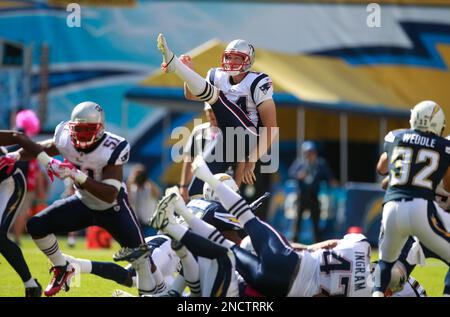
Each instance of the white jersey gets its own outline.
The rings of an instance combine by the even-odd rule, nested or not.
[[[84,151],[78,151],[72,144],[68,125],[68,121],[59,123],[55,130],[54,141],[57,148],[64,158],[76,166],[87,175],[97,181],[103,181],[103,169],[108,165],[122,165],[128,162],[129,158],[130,146],[124,138],[106,131],[102,138],[95,146],[95,148]],[[108,203],[99,199],[85,190],[77,187],[75,193],[86,206],[95,210],[106,210],[117,204],[117,200],[112,203]],[[126,188],[124,183],[122,181],[122,188]]]
[[[322,249],[312,252],[304,251],[300,252],[301,260],[299,271],[287,296],[296,297],[309,297],[317,295],[328,296],[357,297],[370,297],[372,289],[368,284],[370,273],[370,244],[365,241],[366,237],[360,234],[348,234],[341,239],[336,247],[330,250]]]
[[[237,104],[247,115],[256,127],[261,126],[257,108],[263,102],[272,98],[273,94],[273,89],[272,80],[267,74],[256,72],[249,72],[241,82],[237,84],[231,83],[232,79],[228,73],[223,71],[219,68],[211,68],[206,77],[207,81],[222,91],[229,100]]]

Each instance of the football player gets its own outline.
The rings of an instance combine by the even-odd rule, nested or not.
[[[180,60],[170,50],[163,35],[158,35],[158,47],[163,56],[162,70],[167,73],[173,72],[185,82],[185,94],[188,99],[207,102],[211,107],[217,119],[218,127],[222,130],[224,148],[223,155],[238,152],[238,155],[233,157],[230,163],[241,162],[246,162],[242,173],[242,178],[245,183],[253,184],[256,179],[254,173],[255,164],[262,155],[266,154],[275,139],[277,132],[276,110],[272,96],[273,92],[272,81],[266,74],[250,71],[255,59],[255,51],[253,46],[244,40],[234,40],[228,44],[222,57],[222,68],[214,68],[209,70],[206,80],[190,69],[190,58],[185,56]],[[227,128],[243,128],[244,135],[238,137],[236,145],[233,139],[227,139]],[[190,195],[201,194],[202,188],[202,182],[194,179],[190,189]],[[256,128],[262,127],[267,129],[260,129],[261,135],[257,134]],[[205,158],[208,162],[208,156],[212,154],[205,151]],[[244,151],[238,145],[245,144]],[[241,184],[240,176],[236,183]],[[251,139],[246,142],[245,137]],[[232,144],[235,148],[228,148]],[[219,144],[216,148],[216,154],[219,147]]]
[[[62,122],[56,127],[54,137],[41,143],[48,155],[53,156],[61,154],[67,162],[59,165],[56,175],[62,179],[70,177],[74,182],[76,188],[75,194],[67,198],[56,201],[51,205],[28,221],[27,228],[29,233],[40,250],[49,258],[53,265],[52,270],[54,276],[43,294],[47,296],[55,295],[63,287],[68,291],[70,279],[73,274],[74,270],[61,253],[54,233],[77,231],[92,225],[100,226],[107,230],[121,246],[135,248],[145,243],[139,224],[133,211],[128,204],[123,175],[123,165],[128,161],[130,148],[128,142],[123,138],[105,130],[105,114],[100,105],[90,101],[79,103],[73,110],[70,121]],[[164,283],[160,272],[149,257],[141,257],[132,263],[138,274],[138,286],[140,294],[151,293],[161,288],[160,283]],[[36,155],[22,149],[15,152],[16,159],[28,160]]]
[[[440,207],[448,213],[450,214],[450,193],[445,190],[442,182],[440,182],[437,188],[436,193],[436,200]],[[450,297],[450,267],[445,277],[444,285],[443,296],[448,297]],[[447,136],[446,139],[450,139],[450,136]]]
[[[33,278],[21,251],[18,245],[9,239],[7,235],[11,226],[14,222],[18,210],[23,202],[27,189],[25,177],[21,171],[15,167],[16,157],[1,146],[13,145],[17,144],[25,148],[31,153],[41,158],[41,163],[44,158],[44,166],[52,160],[43,152],[43,148],[29,139],[25,134],[15,131],[0,131],[0,252],[11,265],[21,278],[24,284],[26,297],[40,297],[42,294],[42,288],[36,279]]]
[[[443,111],[439,105],[432,101],[422,101],[411,110],[410,129],[392,131],[386,135],[384,152],[380,157],[376,170],[382,175],[389,175],[389,181],[384,200],[382,222],[379,241],[379,261],[375,273],[374,297],[383,297],[391,278],[391,270],[409,236],[416,236],[423,245],[450,265],[450,215],[440,208],[434,200],[436,188],[441,180],[446,191],[450,191],[450,141],[441,136],[445,126],[445,117]]]
[[[144,239],[148,245],[148,252],[150,253],[156,265],[160,268],[168,287],[167,293],[157,295],[180,295],[185,287],[188,286],[191,292],[191,297],[200,296],[201,292],[198,273],[195,273],[197,264],[193,264],[194,261],[180,245],[176,243],[172,243],[171,237],[161,234]],[[205,187],[205,191],[204,198],[192,199],[187,206],[199,218],[215,227],[228,239],[236,243],[240,243],[240,238],[239,233],[241,229],[235,218],[224,209],[212,194],[210,188]],[[122,285],[129,287],[135,286],[135,271],[131,266],[123,267],[111,262],[100,262],[77,258],[64,254],[65,258],[71,263],[73,263],[80,269],[78,273],[93,274],[103,278],[112,280]],[[182,279],[173,280],[174,274],[177,270],[178,265],[184,262],[183,270],[180,275]],[[252,208],[257,209],[265,195],[252,204]],[[146,252],[139,247],[138,250],[129,250],[129,256],[134,252]],[[229,175],[221,173],[220,177],[226,177],[227,181],[233,181]],[[199,260],[199,263],[203,261],[208,268],[208,264],[206,260]],[[171,245],[178,251],[174,252]],[[115,254],[115,259],[119,256]],[[179,255],[182,259],[181,263]]]
[[[309,250],[297,251],[288,243],[286,239],[270,226],[256,217],[241,196],[226,185],[219,179],[212,175],[201,156],[199,156],[193,162],[194,174],[206,182],[211,187],[211,191],[219,198],[222,206],[239,221],[252,240],[256,255],[225,238],[216,229],[197,218],[184,204],[183,199],[174,192],[165,196],[153,218],[153,224],[161,227],[172,236],[186,245],[193,252],[200,247],[200,240],[195,246],[191,240],[199,240],[197,237],[189,237],[190,232],[175,222],[172,216],[173,209],[185,219],[192,231],[221,246],[218,248],[208,245],[210,251],[216,249],[217,253],[224,255],[226,250],[232,250],[236,263],[236,269],[249,285],[261,294],[267,296],[317,296],[322,294],[339,296],[370,296],[370,290],[367,282],[370,272],[370,246],[362,235],[354,235],[348,236],[337,244],[335,240],[325,242],[312,246],[311,250],[320,250],[316,253]],[[336,270],[340,271],[346,277],[340,280],[336,275],[329,274]],[[333,246],[333,250],[322,250]]]

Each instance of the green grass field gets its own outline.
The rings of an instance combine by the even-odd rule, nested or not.
[[[115,289],[121,289],[133,294],[137,294],[136,290],[124,287],[113,282],[98,277],[93,275],[81,275],[79,282],[79,287],[72,287],[68,293],[62,291],[55,296],[62,297],[110,297],[112,293]],[[447,271],[447,267],[443,262],[428,258],[426,267],[418,267],[413,271],[412,276],[418,280],[425,288],[429,296],[441,296],[442,294],[444,277]],[[50,267],[50,263],[40,250],[37,249],[32,240],[25,238],[22,242],[22,249],[27,262],[34,277],[38,279],[44,288],[45,288],[51,277],[48,271]],[[19,277],[2,256],[0,254],[0,297],[24,296],[24,287]],[[61,248],[63,252],[71,255],[77,257],[100,261],[112,261],[112,254],[119,249],[119,245],[115,242],[110,250],[101,249],[89,250],[85,248],[85,243],[83,239],[79,239],[75,248],[73,249],[68,248],[65,239],[59,239]],[[373,251],[372,259],[376,259],[377,253]],[[124,265],[127,263],[120,263]]]
[[[121,289],[133,294],[137,294],[137,290],[125,287],[111,281],[106,280],[91,274],[82,274],[79,280],[79,287],[71,287],[70,291],[66,293],[62,291],[55,296],[61,297],[111,297],[112,293],[115,289]],[[21,243],[21,248],[33,276],[38,279],[42,286],[46,287],[51,278],[49,271],[51,266],[45,255],[37,248],[32,240],[28,238],[24,238]],[[80,238],[77,241],[76,247],[72,249],[67,246],[66,239],[58,239],[63,253],[66,253],[75,257],[84,258],[99,261],[107,261],[112,262],[112,254],[119,249],[119,245],[115,242],[111,249],[86,249],[84,239]],[[11,296],[19,297],[24,296],[24,287],[22,281],[6,260],[0,254],[0,297]],[[127,262],[119,262],[118,264],[125,266]]]

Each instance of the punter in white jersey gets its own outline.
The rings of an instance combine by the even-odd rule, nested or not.
[[[121,137],[105,131],[105,117],[103,109],[96,103],[88,101],[79,104],[73,109],[70,121],[63,122],[56,127],[54,137],[41,143],[44,147],[47,154],[51,156],[62,155],[67,162],[59,164],[54,172],[56,176],[62,179],[71,178],[74,182],[76,189],[75,194],[55,202],[28,221],[27,226],[28,231],[36,244],[52,263],[53,278],[44,293],[48,296],[56,295],[63,286],[67,291],[69,281],[74,271],[61,253],[54,233],[77,231],[93,225],[104,227],[122,247],[135,248],[146,243],[135,215],[128,203],[123,176],[123,165],[128,162],[130,147],[127,141]],[[141,293],[151,293],[162,287],[159,285],[164,282],[160,273],[148,257],[142,257],[132,263],[138,273],[138,287]],[[22,150],[18,150],[18,156],[22,159],[31,159],[33,155]]]
[[[259,146],[245,146],[245,156],[246,162],[243,171],[238,173],[237,183],[240,184],[241,180],[248,184],[253,184],[256,179],[254,172],[255,165],[262,155],[266,154],[277,134],[277,125],[275,104],[272,98],[273,92],[272,78],[265,74],[251,71],[255,58],[255,49],[251,44],[242,39],[234,40],[228,44],[222,56],[222,68],[213,68],[207,73],[206,82],[190,69],[192,65],[191,57],[181,56],[179,60],[170,50],[162,34],[158,38],[158,47],[163,55],[163,63],[161,67],[164,72],[173,72],[185,81],[185,95],[187,99],[203,101],[209,103],[217,118],[218,126],[222,131],[225,146],[230,146],[226,139],[226,128],[242,127],[247,131],[254,131],[261,126],[267,129],[260,129],[257,141]],[[228,163],[242,162],[243,157],[239,155],[233,159]],[[199,192],[201,194],[201,187],[196,187]]]

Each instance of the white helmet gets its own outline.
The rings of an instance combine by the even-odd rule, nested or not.
[[[105,121],[104,111],[96,102],[86,101],[79,104],[73,109],[69,123],[69,129],[72,143],[76,149],[85,149],[90,147],[104,135]]]
[[[214,175],[214,177],[224,184],[229,187],[234,191],[236,192],[240,189],[239,188],[233,178],[229,175],[225,173],[219,173]],[[209,184],[205,182],[204,186],[203,187],[203,195],[206,200],[210,200],[219,202],[220,200],[219,198]]]
[[[427,101],[429,100],[418,103],[411,111],[410,122],[411,129],[420,131],[425,132],[429,132],[441,136],[445,127],[445,117],[444,113],[442,109],[438,104],[433,101]]]
[[[255,59],[255,50],[253,46],[246,41],[241,39],[239,39],[230,42],[227,46],[222,56],[222,70],[226,72],[232,76],[235,76],[245,72],[249,71],[253,64]],[[230,59],[233,55],[242,57],[242,63],[233,63]]]

